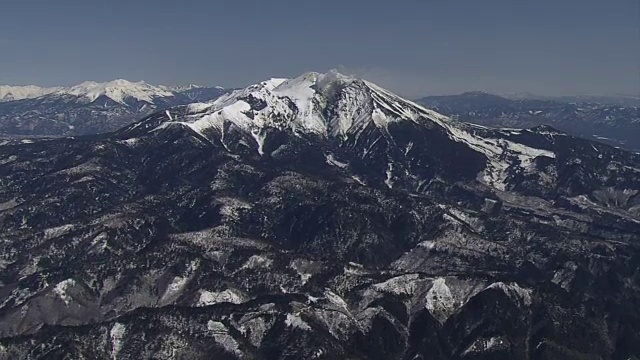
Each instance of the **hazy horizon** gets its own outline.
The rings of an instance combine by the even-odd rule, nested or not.
[[[528,93],[549,96],[596,95],[615,96],[640,94],[640,7],[636,0],[568,0],[560,3],[546,0],[522,3],[504,0],[481,2],[467,0],[454,3],[399,1],[393,2],[371,1],[365,6],[331,0],[323,2],[301,3],[290,0],[273,2],[191,1],[176,2],[143,0],[134,2],[117,0],[96,4],[70,0],[56,2],[34,1],[6,3],[0,16],[0,85],[70,86],[89,80],[102,82],[122,78],[133,81],[143,80],[151,84],[241,87],[273,77],[294,77],[306,71],[325,72],[334,68],[344,73],[368,79],[407,97],[415,97],[481,91],[498,94]]]

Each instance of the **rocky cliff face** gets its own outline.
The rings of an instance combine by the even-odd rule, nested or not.
[[[295,79],[273,79],[232,93],[211,103],[174,107],[111,134],[70,139],[46,140],[0,145],[0,286],[0,358],[57,358],[392,359],[625,359],[640,353],[639,279],[640,251],[640,155],[571,137],[546,126],[527,130],[498,130],[459,123],[400,98],[368,82],[335,74],[309,73]]]

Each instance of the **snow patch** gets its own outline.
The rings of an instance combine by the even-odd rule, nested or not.
[[[226,326],[222,323],[217,321],[209,320],[207,323],[207,329],[211,332],[216,343],[220,344],[226,351],[232,353],[241,358],[242,358],[242,353],[239,348],[239,344],[237,342],[229,333],[229,331]]]
[[[426,298],[426,308],[436,319],[442,323],[444,323],[453,312],[455,309],[455,300],[449,287],[448,287],[444,278],[435,279],[431,288],[427,293]]]
[[[238,292],[231,289],[228,289],[221,292],[212,292],[204,290],[200,290],[200,296],[196,306],[200,307],[223,303],[242,304],[245,300],[243,296]]]
[[[54,238],[59,237],[68,233],[73,230],[75,226],[72,224],[65,224],[67,225],[57,226],[59,227],[49,228],[44,230],[44,239],[47,240]]]
[[[537,157],[544,157],[555,158],[555,153],[547,150],[533,148],[503,139],[497,139],[478,136],[469,131],[465,131],[447,123],[440,123],[449,133],[450,138],[458,142],[464,143],[473,149],[485,155],[488,160],[488,163],[482,178],[483,182],[500,190],[506,190],[506,180],[508,176],[508,170],[513,166],[519,166],[523,168],[530,166]],[[515,162],[517,159],[519,163]]]
[[[310,326],[303,320],[299,316],[294,314],[288,313],[286,317],[285,322],[287,326],[302,329],[300,330],[310,331],[312,330]]]
[[[482,338],[478,339],[471,344],[462,354],[463,357],[467,355],[476,354],[481,354],[481,353],[497,351],[507,349],[510,347],[510,341],[505,337],[494,337],[488,338]]]
[[[389,189],[392,189],[393,187],[394,182],[393,179],[393,164],[392,162],[388,162],[388,166],[387,166],[385,183]]]
[[[342,297],[327,289],[326,288],[324,295],[327,300],[333,304],[338,306],[338,307],[348,311],[348,306],[344,299]]]
[[[262,268],[270,268],[273,262],[274,261],[265,256],[257,255],[252,255],[247,261],[240,269],[241,270],[247,269]]]
[[[126,333],[126,325],[119,323],[115,323],[110,331],[110,335],[112,347],[112,359],[116,360],[118,354],[122,349]]]
[[[175,277],[172,281],[167,287],[165,291],[160,300],[161,303],[164,303],[170,300],[177,298],[185,287],[189,279],[185,277]]]
[[[416,292],[419,278],[420,278],[418,274],[408,274],[393,278],[384,282],[373,285],[374,290],[379,292],[383,292],[392,294],[397,295],[405,295],[412,296]]]
[[[349,164],[341,162],[335,159],[333,155],[331,154],[327,154],[329,155],[325,155],[326,160],[327,164],[338,167],[342,169],[347,168]]]
[[[76,281],[70,278],[59,283],[54,287],[53,292],[59,296],[63,300],[68,307],[73,299],[69,293],[70,289],[76,286]]]
[[[487,289],[500,289],[506,294],[513,300],[519,303],[520,305],[529,306],[532,304],[532,290],[523,288],[516,283],[506,284],[502,282],[494,283],[487,287]]]

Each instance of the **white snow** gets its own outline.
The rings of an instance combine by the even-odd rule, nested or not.
[[[264,268],[270,268],[273,262],[274,261],[265,256],[257,255],[252,255],[247,261],[240,269],[243,270],[243,269]]]
[[[31,99],[39,97],[53,93],[62,89],[61,87],[57,87],[45,88],[40,87],[31,85],[23,86],[16,86],[0,85],[0,102],[7,101],[16,100]]]
[[[425,248],[429,250],[433,249],[436,247],[436,243],[433,241],[424,241],[420,243],[419,242],[418,246],[421,247]]]
[[[555,158],[555,153],[546,150],[533,148],[503,139],[496,139],[478,136],[469,131],[465,131],[450,124],[443,123],[442,125],[447,129],[452,139],[466,144],[473,149],[485,155],[488,160],[488,164],[483,175],[482,179],[486,184],[494,187],[500,190],[506,190],[507,170],[513,166],[519,166],[523,168],[530,166],[535,158],[542,156],[551,158]],[[505,155],[509,155],[520,161],[518,162],[505,158]]]
[[[53,292],[57,294],[65,303],[66,305],[70,305],[70,304],[73,299],[68,293],[68,292],[72,287],[76,286],[76,281],[70,278],[59,283],[53,288]]]
[[[271,318],[268,322],[264,317],[258,317],[251,313],[246,313],[241,321],[241,327],[240,329],[243,333],[248,339],[253,346],[259,347],[262,341],[269,330],[275,321]]]
[[[120,323],[115,323],[113,327],[112,327],[110,331],[110,335],[112,346],[112,359],[116,360],[118,354],[122,349],[123,345],[123,341],[125,338],[126,330],[126,326]]]
[[[325,298],[330,302],[338,307],[348,311],[348,306],[346,302],[342,297],[335,293],[327,289],[326,289],[324,293]]]
[[[463,358],[467,355],[474,354],[480,354],[491,350],[495,348],[506,347],[510,345],[507,339],[503,337],[497,337],[496,336],[489,338],[482,338],[478,339],[471,344],[462,354]]]
[[[379,127],[379,128],[383,128],[387,126],[390,121],[387,117],[385,113],[380,110],[379,108],[375,108],[372,113],[372,119],[375,125]]]
[[[164,89],[148,84],[143,81],[137,82],[132,82],[121,79],[103,83],[88,81],[72,87],[59,90],[54,94],[67,95],[72,95],[82,97],[88,99],[91,103],[101,96],[105,96],[118,103],[125,104],[126,98],[133,98],[139,101],[144,101],[149,103],[153,103],[153,99],[157,97],[172,97],[173,93]]]
[[[447,285],[444,277],[435,279],[431,288],[427,293],[426,298],[426,304],[425,306],[430,313],[438,320],[442,323],[448,318],[455,309],[455,300],[451,291]]]
[[[222,197],[217,199],[222,205],[220,209],[220,214],[229,219],[237,219],[240,215],[243,210],[252,209],[252,204],[243,200],[235,198],[227,197]]]
[[[414,145],[414,143],[413,142],[409,142],[407,145],[406,149],[405,147],[405,151],[404,153],[406,157],[408,154],[412,149]]]
[[[140,139],[138,138],[130,138],[125,140],[119,141],[119,142],[124,144],[130,147],[134,147],[139,143]]]
[[[200,297],[198,301],[196,306],[200,307],[204,306],[208,306],[221,303],[225,303],[240,304],[244,302],[244,297],[238,292],[231,289],[228,289],[221,292],[212,292],[205,290],[200,290]]]
[[[373,285],[373,289],[379,292],[383,292],[392,294],[397,295],[407,295],[412,296],[416,292],[419,278],[419,274],[409,274],[396,277],[388,280],[384,282]]]
[[[273,89],[273,93],[279,96],[283,96],[292,100],[297,108],[297,118],[302,129],[320,134],[326,134],[327,130],[326,124],[321,111],[317,105],[318,100],[316,90],[313,88],[317,82],[318,78],[320,74],[313,72],[308,72],[294,79],[288,80],[282,83]]]
[[[81,97],[86,99],[90,102],[94,101],[99,97],[104,95],[119,103],[124,104],[124,100],[128,98],[132,98],[150,103],[153,103],[153,98],[174,96],[174,92],[184,90],[183,88],[166,86],[156,86],[148,84],[143,81],[133,82],[127,80],[120,79],[102,83],[93,81],[87,81],[77,85],[69,87],[62,87],[62,86],[46,88],[31,85],[23,86],[16,86],[0,85],[0,102],[14,100],[33,99],[48,95],[56,95],[63,96],[68,95]]]
[[[391,122],[404,121],[440,127],[446,132],[451,140],[462,143],[487,157],[487,168],[479,175],[479,180],[500,190],[505,190],[510,170],[516,167],[529,169],[537,157],[555,158],[554,152],[523,145],[503,138],[521,131],[512,129],[495,130],[482,126],[458,123],[445,116],[402,98],[370,82],[349,77],[333,71],[326,74],[310,72],[292,79],[271,79],[227,94],[208,104],[193,104],[187,107],[187,115],[178,121],[168,114],[170,122],[190,127],[196,132],[206,137],[217,134],[224,145],[225,132],[238,130],[254,141],[257,154],[264,155],[269,129],[289,130],[296,135],[311,134],[323,137],[351,138],[357,142],[370,124],[386,132]],[[148,89],[148,84],[124,82],[117,85],[138,98],[149,98],[162,94]],[[79,87],[84,90],[93,89],[89,92],[91,97],[112,87],[89,83]],[[392,187],[393,171],[391,165],[387,172],[386,186]],[[335,166],[342,167],[346,165],[327,155],[327,162]],[[371,147],[387,136],[383,134],[377,139],[366,139]],[[406,156],[412,149],[414,144],[409,142],[403,150]],[[116,99],[123,99],[120,92],[112,91]],[[369,150],[364,150],[363,156],[367,156]],[[159,129],[168,126],[164,123]],[[329,100],[333,101],[328,109]]]
[[[288,313],[285,320],[286,325],[290,327],[298,328],[302,330],[310,331],[312,330],[310,326],[301,318],[297,315],[289,313]]]
[[[165,302],[172,299],[177,297],[186,285],[189,279],[185,277],[175,277],[172,281],[167,287],[165,291],[160,300],[160,302]]]
[[[104,95],[119,103],[124,103],[124,100],[129,97],[142,101],[153,103],[153,98],[162,97],[174,96],[174,93],[196,88],[201,88],[201,86],[192,85],[186,86],[170,86],[158,85],[156,86],[148,84],[143,81],[136,82],[120,79],[102,83],[93,81],[87,81],[77,85],[69,87],[58,86],[54,87],[43,87],[31,85],[22,86],[0,85],[0,102],[28,99],[33,99],[48,95],[56,95],[63,96],[67,95],[83,97],[92,102],[99,97]],[[217,85],[216,89],[225,90]]]
[[[325,156],[327,164],[341,168],[343,168],[343,169],[348,167],[348,164],[343,162],[338,161],[332,154],[325,155]]]
[[[393,179],[393,164],[392,162],[388,162],[388,166],[387,166],[385,183],[389,189],[392,189],[393,187],[394,182]]]
[[[257,150],[260,155],[264,155],[264,145],[266,137],[264,133],[258,129],[253,129],[249,132],[255,140],[257,144],[258,148]]]
[[[502,282],[494,283],[487,287],[487,289],[500,289],[512,299],[522,305],[529,306],[532,304],[532,290],[522,288],[516,283],[506,284]]]
[[[234,354],[242,359],[242,353],[239,348],[239,344],[237,342],[229,333],[229,331],[226,326],[222,323],[217,321],[209,320],[207,324],[207,329],[211,332],[216,343],[220,344],[225,350],[229,352]]]
[[[193,115],[205,112],[215,105],[208,103],[193,103],[188,105],[187,106],[187,112],[189,115]]]
[[[59,227],[49,228],[44,230],[44,239],[47,240],[61,236],[66,234],[72,230],[76,227],[72,224],[65,224],[67,225],[57,226]]]

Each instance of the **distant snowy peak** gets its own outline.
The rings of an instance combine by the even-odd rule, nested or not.
[[[66,89],[62,89],[55,93],[62,94],[67,94],[87,98],[91,103],[101,96],[105,96],[118,103],[125,104],[125,100],[131,98],[143,102],[153,103],[154,98],[175,96],[172,92],[146,83],[144,81],[136,82],[132,82],[121,79],[108,82],[102,83],[89,81]]]
[[[0,85],[0,102],[28,99],[36,98],[42,96],[53,93],[59,91],[64,88],[59,87],[45,88],[40,87],[31,85],[23,86],[14,86]]]
[[[60,87],[44,88],[32,85],[24,86],[8,86],[0,85],[0,102],[28,99],[36,99],[45,96],[72,96],[81,99],[81,101],[90,103],[101,97],[106,97],[120,104],[126,105],[128,99],[153,104],[156,99],[182,96],[186,98],[202,98],[213,97],[226,91],[224,88],[218,86],[214,87],[207,87],[195,85],[177,86],[152,85],[142,81],[134,82],[122,79],[118,79],[107,82],[87,81],[71,87]]]

